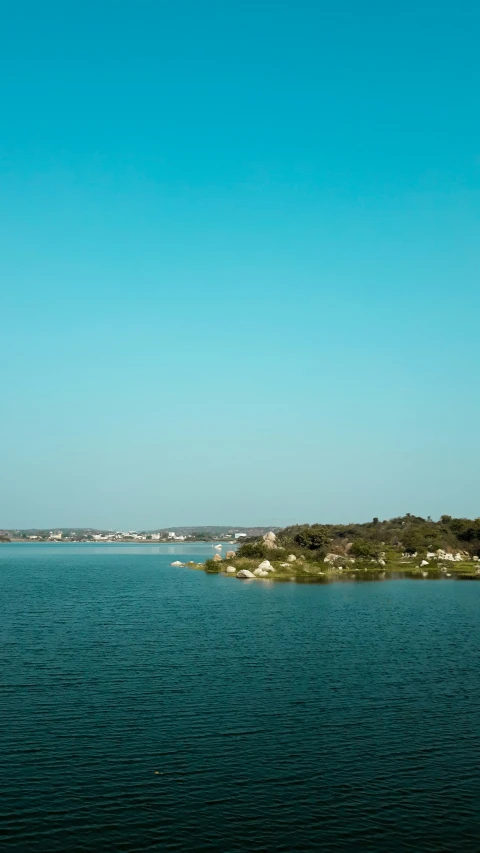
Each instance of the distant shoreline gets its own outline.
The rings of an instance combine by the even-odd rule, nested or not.
[[[208,540],[170,541],[165,541],[148,540],[139,542],[134,540],[113,541],[98,540],[100,541],[83,540],[73,541],[51,540],[33,540],[12,539],[8,540],[0,540],[0,545],[18,544],[35,546],[38,545],[62,545],[66,546],[73,545],[86,544],[94,546],[102,545],[103,546],[116,545],[155,546],[166,545],[170,546],[201,545],[210,545],[214,546],[212,542]],[[215,544],[222,544],[222,547],[233,546],[233,542],[217,543]]]

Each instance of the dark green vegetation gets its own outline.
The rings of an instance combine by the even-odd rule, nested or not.
[[[407,514],[405,516],[383,521],[376,518],[366,524],[326,525],[318,524],[289,526],[277,532],[277,545],[306,554],[313,552],[319,556],[325,556],[327,550],[342,553],[350,550],[353,557],[378,558],[379,554],[387,548],[392,548],[401,553],[416,553],[421,557],[432,551],[440,549],[467,552],[469,556],[480,556],[480,518],[473,520],[443,515],[438,522]],[[250,557],[249,548],[253,545],[263,551],[261,541],[253,543],[249,540],[239,549],[239,554]],[[261,556],[260,552],[250,555]]]
[[[408,514],[402,517],[381,521],[377,518],[366,524],[330,525],[295,525],[280,530],[270,543],[263,537],[249,539],[240,546],[234,558],[221,562],[208,560],[204,568],[207,573],[224,573],[228,562],[237,570],[246,569],[254,573],[262,560],[268,560],[274,570],[268,573],[268,580],[290,580],[321,583],[343,579],[370,580],[392,577],[480,579],[480,518],[475,520],[455,518],[445,515],[437,522]]]

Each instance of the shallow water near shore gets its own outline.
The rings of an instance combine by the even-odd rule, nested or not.
[[[0,626],[0,849],[23,851],[211,851],[218,853],[241,851],[473,851],[480,850],[479,794],[480,734],[477,721],[480,704],[480,585],[401,580],[382,583],[311,585],[246,582],[169,566],[174,559],[203,561],[213,553],[211,545],[6,545],[0,546],[1,621]]]

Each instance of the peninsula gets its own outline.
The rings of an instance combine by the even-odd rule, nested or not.
[[[437,522],[409,514],[383,522],[376,518],[365,524],[333,525],[312,524],[288,527],[276,532],[270,531],[262,536],[247,538],[235,551],[228,551],[224,557],[219,553],[202,564],[180,564],[202,569],[207,573],[223,574],[241,579],[254,579],[274,581],[295,581],[301,583],[325,583],[342,580],[381,580],[389,578],[448,579],[480,580],[480,518],[473,520],[443,515]]]

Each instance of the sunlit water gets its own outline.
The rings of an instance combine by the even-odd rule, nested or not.
[[[212,546],[67,546],[4,545],[0,547],[1,620],[0,769],[0,849],[24,851],[214,851],[218,853],[241,851],[436,851],[480,851],[480,583],[412,581],[314,586],[241,581],[169,566],[174,559],[198,559],[212,554]]]

